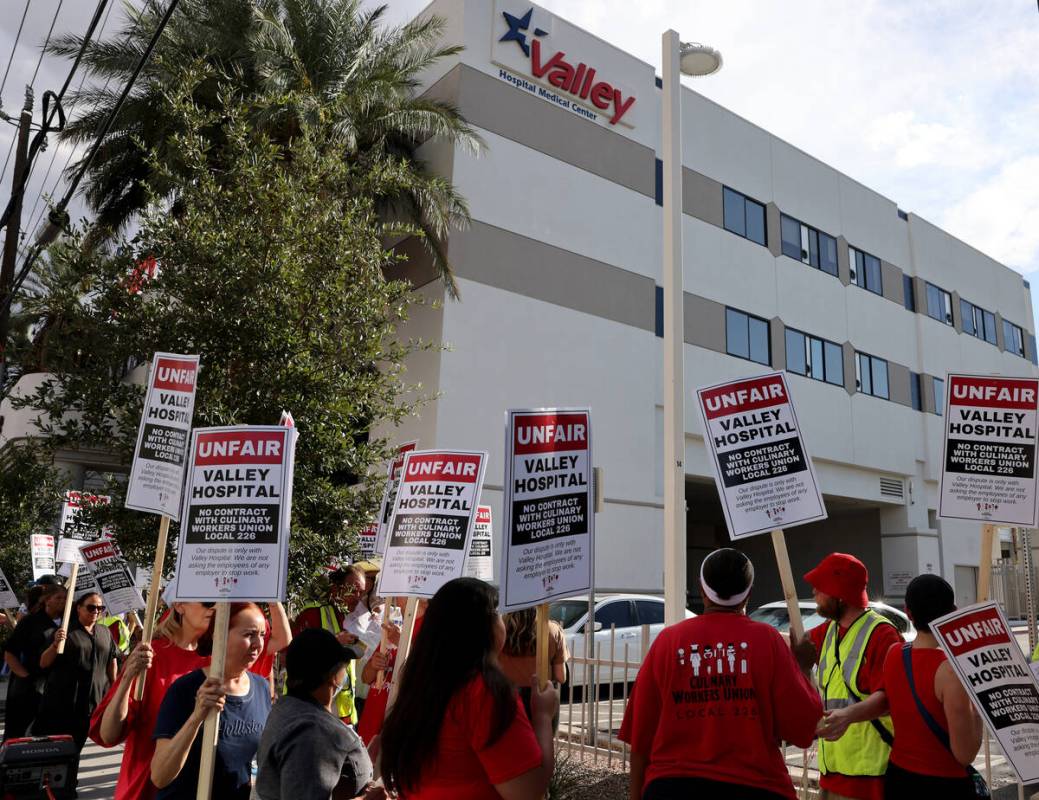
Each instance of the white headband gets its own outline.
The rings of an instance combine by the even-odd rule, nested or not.
[[[726,607],[733,607],[738,606],[746,600],[753,585],[753,566],[752,569],[750,583],[744,591],[725,600],[720,596],[709,586],[704,577],[704,567],[706,563],[716,551],[714,551],[707,556],[701,564],[700,573],[700,581],[703,592],[715,605]]]

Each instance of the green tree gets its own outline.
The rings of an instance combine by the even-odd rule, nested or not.
[[[100,239],[122,230],[153,196],[178,201],[184,169],[169,146],[169,133],[183,132],[182,121],[162,100],[185,69],[198,62],[214,68],[207,78],[196,83],[191,100],[204,110],[219,111],[225,103],[277,95],[286,101],[273,106],[261,101],[252,110],[250,121],[277,142],[287,146],[304,126],[333,139],[348,165],[391,156],[408,178],[380,188],[374,207],[386,219],[401,219],[420,230],[437,269],[452,296],[458,295],[444,246],[448,231],[469,223],[468,206],[449,181],[432,173],[416,153],[421,143],[435,136],[475,152],[481,147],[479,138],[451,104],[415,94],[422,71],[461,48],[441,45],[445,23],[434,15],[395,28],[383,25],[384,6],[365,12],[359,0],[182,0],[87,174],[86,199],[97,217],[90,237]],[[140,12],[134,13],[126,29],[105,41],[89,43],[83,59],[83,69],[106,84],[87,88],[70,99],[78,114],[61,135],[77,146],[92,141],[138,61],[166,4],[158,0],[147,0]],[[227,133],[219,114],[201,134],[217,146],[208,152],[216,156]],[[72,58],[80,49],[81,38],[69,35],[52,43],[51,52]],[[234,76],[232,84],[221,84],[218,75]]]
[[[404,399],[403,360],[422,343],[401,341],[396,330],[416,298],[405,283],[385,280],[383,271],[397,260],[383,242],[401,230],[389,230],[377,210],[376,198],[399,191],[413,179],[409,164],[378,153],[345,161],[338,138],[304,120],[288,148],[251,124],[257,113],[276,114],[281,105],[300,101],[289,93],[262,107],[236,99],[232,79],[201,66],[189,72],[181,88],[164,96],[162,113],[174,120],[176,132],[149,161],[149,170],[163,190],[173,186],[179,213],[169,214],[153,194],[136,237],[107,255],[91,248],[70,248],[67,267],[84,293],[81,302],[61,306],[62,324],[78,336],[53,336],[49,344],[48,377],[37,391],[18,402],[43,411],[40,432],[50,446],[104,447],[129,465],[143,402],[142,386],[127,378],[127,366],[137,365],[137,379],[155,350],[201,354],[194,426],[275,423],[282,408],[293,412],[299,431],[292,516],[290,590],[297,596],[320,566],[354,548],[356,532],[371,519],[382,492],[381,472],[391,444],[371,433],[379,425],[392,425],[414,410]],[[157,518],[122,509],[123,485],[112,481],[112,509],[92,514],[96,521],[114,522],[126,555],[147,564],[153,554]],[[201,85],[210,85],[220,95],[218,112],[199,107],[194,100]],[[157,259],[159,273],[137,290],[140,259],[145,254]],[[209,133],[218,123],[223,132],[218,144]]]

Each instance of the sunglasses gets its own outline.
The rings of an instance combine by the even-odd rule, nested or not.
[[[211,609],[215,607],[216,603],[214,602],[203,602],[199,604],[201,605],[207,609]]]
[[[93,613],[102,613],[106,610],[106,606],[104,605],[86,604],[84,607],[89,611]]]

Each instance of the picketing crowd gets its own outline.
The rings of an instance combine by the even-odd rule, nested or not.
[[[325,598],[305,606],[291,623],[280,604],[231,603],[224,681],[208,674],[213,645],[213,603],[171,602],[151,643],[136,643],[121,620],[107,618],[100,594],[78,596],[67,636],[58,627],[66,591],[56,579],[34,585],[4,653],[12,676],[4,736],[70,734],[81,748],[88,737],[103,747],[125,745],[115,798],[188,798],[196,796],[203,722],[212,708],[222,711],[212,796],[268,800],[353,797],[490,798],[517,800],[544,797],[554,766],[553,738],[568,653],[560,628],[552,622],[549,647],[552,683],[540,690],[535,679],[535,609],[500,616],[495,587],[470,577],[451,580],[417,610],[410,653],[388,715],[404,598],[388,602],[374,595],[378,564],[365,561],[331,571]],[[920,575],[906,589],[906,609],[918,632],[912,644],[903,643],[893,624],[868,606],[866,567],[852,555],[833,553],[805,576],[826,622],[789,643],[777,629],[745,616],[755,572],[746,554],[727,548],[711,552],[700,569],[704,613],[664,629],[652,644],[636,680],[619,735],[631,748],[631,800],[713,797],[754,800],[796,797],[779,743],[808,747],[817,738],[821,796],[826,800],[918,797],[923,792],[951,800],[979,796],[970,765],[980,748],[982,724],[927,625],[954,608],[952,588],[938,575]],[[285,669],[283,690],[274,690],[275,656]],[[134,699],[133,682],[147,673],[142,701]]]
[[[102,595],[89,591],[76,598],[67,634],[60,629],[67,591],[58,579],[46,577],[31,588],[3,653],[12,677],[6,707],[4,738],[69,734],[80,751],[88,738],[104,747],[125,745],[114,798],[195,798],[199,776],[203,723],[213,708],[221,711],[212,790],[213,798],[377,798],[389,793],[431,797],[486,796],[495,789],[505,798],[543,797],[554,762],[552,739],[558,716],[558,691],[532,687],[535,663],[534,609],[499,616],[497,591],[489,584],[469,577],[450,581],[431,600],[418,603],[408,664],[391,711],[387,712],[406,597],[388,602],[374,595],[378,564],[363,561],[329,571],[324,599],[305,605],[291,622],[281,604],[231,603],[223,681],[208,674],[214,646],[214,603],[170,602],[149,645],[121,619],[106,617]],[[560,628],[552,622],[550,655],[554,680],[562,681],[567,652]],[[374,763],[381,759],[382,786],[373,782]],[[135,683],[144,679],[143,699],[135,699]],[[285,672],[276,682],[278,661]]]

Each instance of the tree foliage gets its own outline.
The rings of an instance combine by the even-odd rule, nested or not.
[[[90,248],[66,248],[64,270],[84,293],[75,303],[47,296],[26,304],[46,319],[57,310],[66,334],[48,338],[48,377],[36,392],[18,402],[41,410],[41,432],[51,447],[103,447],[129,465],[143,402],[143,387],[129,378],[142,378],[154,350],[201,354],[194,425],[274,424],[283,408],[292,411],[299,431],[292,516],[290,588],[297,595],[320,566],[351,551],[357,531],[371,520],[382,490],[381,471],[391,444],[371,434],[410,413],[401,363],[420,343],[399,340],[396,329],[416,297],[405,283],[385,280],[383,271],[397,258],[384,246],[390,234],[378,210],[378,198],[401,191],[413,179],[408,162],[379,153],[343,160],[341,137],[326,127],[303,119],[290,141],[277,140],[252,124],[258,112],[273,115],[301,100],[290,92],[264,101],[242,101],[229,77],[197,63],[174,89],[163,96],[163,114],[175,122],[161,152],[152,151],[147,169],[159,185],[135,238],[106,255]],[[133,559],[149,563],[158,519],[122,509],[123,484],[113,481],[111,510],[95,512],[96,520],[115,522],[123,549]],[[218,93],[217,112],[194,101],[203,84]],[[140,264],[145,256],[157,259],[158,275],[142,281]],[[178,212],[172,215],[162,201],[171,185],[175,188]]]

